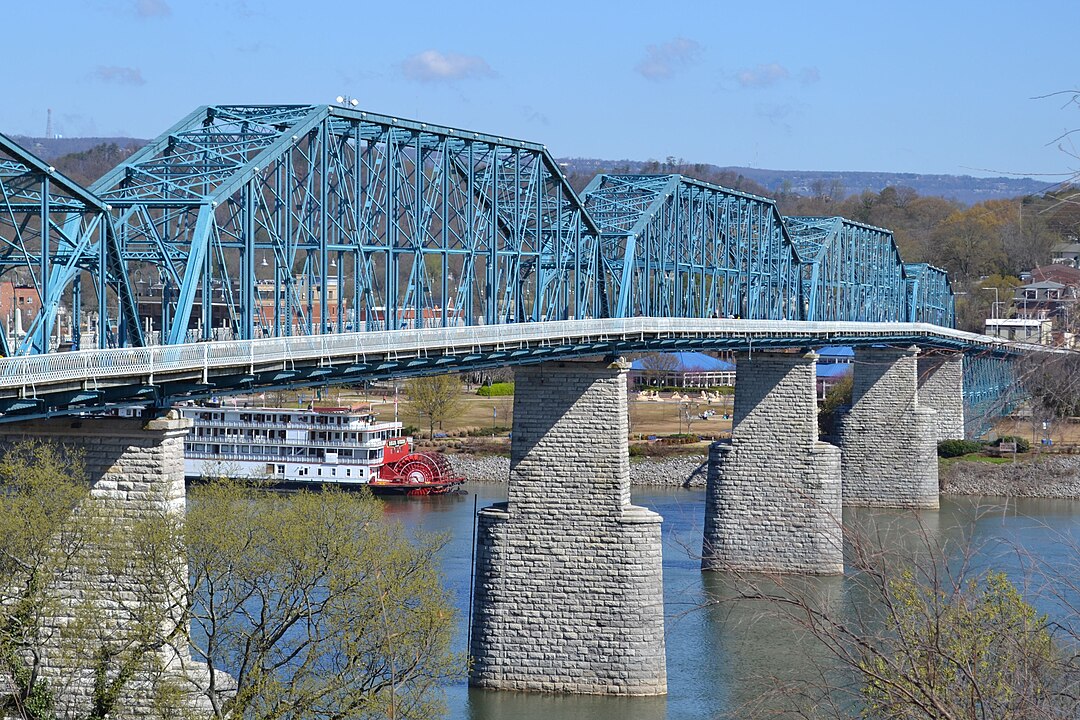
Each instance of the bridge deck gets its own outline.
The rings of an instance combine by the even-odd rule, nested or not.
[[[91,350],[0,359],[0,422],[39,415],[78,412],[118,403],[169,404],[184,399],[293,386],[356,382],[593,355],[679,349],[747,350],[831,345],[908,344],[1005,356],[1033,349],[1027,346],[929,324],[915,323],[804,322],[723,319],[703,320],[642,317],[370,332],[199,343],[126,349]]]

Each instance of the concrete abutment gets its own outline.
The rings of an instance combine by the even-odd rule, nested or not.
[[[482,510],[478,522],[472,627],[470,684],[485,688],[526,691],[631,695],[666,694],[666,677],[660,515],[630,503],[626,399],[626,362],[548,362],[517,369],[508,501]]]
[[[834,575],[843,572],[841,486],[841,460],[839,448],[818,440],[815,364],[815,354],[756,353],[738,356],[732,441],[713,444],[710,450],[703,543],[702,569]]]

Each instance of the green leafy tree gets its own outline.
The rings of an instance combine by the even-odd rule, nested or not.
[[[807,583],[804,578],[739,577],[734,590],[723,590],[738,603],[750,602],[785,623],[805,665],[797,678],[776,681],[770,689],[765,687],[740,711],[740,717],[785,717],[884,720],[1074,720],[1080,710],[1080,676],[1073,638],[1038,612],[1002,572],[973,570],[974,547],[964,539],[935,540],[928,530],[898,529],[870,518],[870,525],[857,520],[845,520],[845,596],[857,599],[852,605],[843,603],[821,583]],[[1073,591],[1069,566],[1051,584]],[[1076,605],[1061,604],[1067,611]]]
[[[59,577],[83,570],[80,555],[88,540],[85,526],[69,523],[71,513],[90,495],[83,474],[82,458],[77,455],[67,456],[54,446],[24,442],[16,446],[0,460],[0,607],[2,611],[0,626],[0,682],[14,690],[6,699],[4,710],[21,718],[54,718],[54,688],[43,675],[44,645],[56,631],[48,627],[47,619],[62,614],[61,599],[52,592]]]
[[[91,495],[81,457],[54,445],[33,442],[14,446],[0,461],[0,698],[5,716],[33,720],[101,720],[123,714],[128,697],[148,698],[159,718],[259,718],[265,720],[312,718],[426,718],[439,716],[443,684],[461,673],[465,662],[449,650],[455,615],[436,566],[443,539],[422,534],[413,539],[383,517],[381,505],[368,493],[273,494],[237,482],[221,480],[191,489],[187,516],[165,504],[136,518],[117,510],[112,499]]]
[[[419,420],[427,422],[429,429],[429,437],[433,437],[435,425],[441,426],[444,421],[456,417],[463,410],[462,385],[460,378],[455,375],[444,374],[410,379],[405,383],[405,389],[409,402],[407,413]]]
[[[991,572],[958,588],[938,588],[920,582],[910,570],[889,581],[886,598],[888,631],[880,644],[864,648],[858,668],[863,677],[864,717],[897,720],[916,720],[924,718],[956,718],[1014,720],[1059,715],[1064,710],[1054,692],[1060,676],[1046,617],[1038,614],[1003,573]]]
[[[54,444],[31,441],[16,444],[0,460],[0,647],[0,678],[6,678],[12,691],[6,698],[6,710],[23,719],[84,717],[97,720],[115,712],[135,676],[150,680],[163,695],[174,692],[176,679],[166,674],[161,648],[178,634],[180,613],[176,595],[157,582],[146,580],[150,568],[132,547],[155,535],[143,522],[111,511],[108,499],[92,496],[81,454]]]
[[[191,489],[185,532],[192,582],[190,613],[193,654],[209,666],[204,690],[218,718],[430,718],[441,714],[441,685],[458,676],[465,663],[449,650],[455,615],[437,570],[438,537],[423,535],[411,542],[399,525],[385,521],[380,504],[367,493],[303,492],[289,496],[262,492],[232,480],[219,480]]]

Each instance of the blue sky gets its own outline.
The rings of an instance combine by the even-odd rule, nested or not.
[[[542,142],[557,156],[646,159],[673,156],[691,161],[797,170],[859,170],[986,175],[1011,173],[1056,179],[1080,166],[1080,161],[1058,147],[1058,136],[1080,126],[1080,109],[1063,96],[1038,100],[1036,96],[1080,88],[1080,66],[1074,49],[1080,2],[1051,0],[1039,3],[985,2],[666,2],[389,2],[306,0],[68,0],[9,2],[2,7],[7,61],[0,112],[0,133],[43,135],[47,108],[53,107],[55,129],[67,135],[155,136],[199,105],[218,103],[325,103],[344,93],[358,99],[363,109]]]

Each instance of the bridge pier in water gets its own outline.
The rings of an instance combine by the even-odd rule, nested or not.
[[[842,574],[841,450],[818,439],[816,388],[816,354],[742,353],[737,360],[732,441],[715,443],[710,449],[703,544],[702,569],[815,574]]]
[[[517,369],[508,501],[481,510],[478,519],[473,611],[471,621],[471,685],[504,690],[631,695],[666,694],[666,673],[660,515],[630,503],[627,437],[626,362],[547,362]]]
[[[939,502],[937,445],[940,431],[937,411],[919,402],[919,349],[913,346],[906,349],[859,347],[855,349],[852,407],[842,420],[840,427],[842,458],[843,504],[850,505],[907,508],[938,508]],[[941,378],[942,382],[953,373],[955,366],[948,366]],[[928,396],[941,398],[945,393],[927,392]]]
[[[948,353],[943,354],[920,356],[918,360],[918,406],[929,407],[937,412],[934,424],[936,431],[936,441],[965,438],[965,416],[963,386],[964,360],[963,353]]]
[[[185,512],[184,441],[191,421],[172,417],[149,420],[108,417],[74,419],[69,417],[11,423],[0,428],[0,449],[6,452],[16,443],[27,440],[53,443],[82,453],[91,495],[111,523],[153,521]],[[143,613],[162,613],[163,620],[174,615],[178,598],[187,588],[147,587],[140,577],[98,561],[105,549],[95,537],[82,552],[88,553],[90,571],[64,575],[50,592],[63,601],[60,606],[69,609],[73,616],[49,618],[43,630],[46,636],[61,638],[64,626],[77,621],[75,608],[89,597],[94,604],[95,623],[100,635],[99,648],[120,652],[130,639],[133,625]],[[148,652],[138,664],[133,681],[125,683],[112,717],[149,717],[160,710],[151,678],[164,676],[187,696],[190,709],[207,710],[191,682],[201,680],[206,666],[191,660],[189,648],[184,644],[177,648],[166,645]],[[47,639],[42,654],[42,674],[55,694],[58,716],[88,714],[95,684],[93,657],[73,656]],[[186,568],[186,557],[177,559]]]

